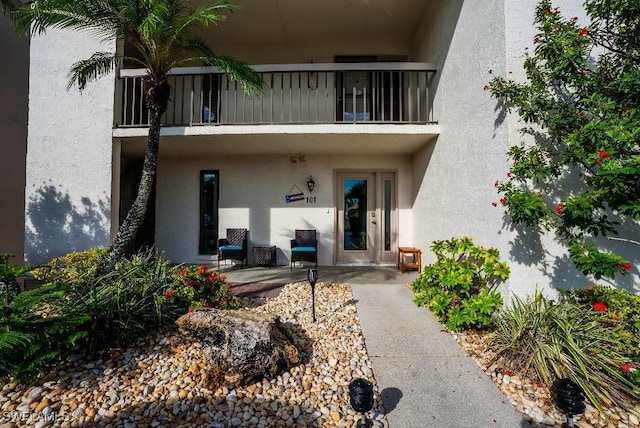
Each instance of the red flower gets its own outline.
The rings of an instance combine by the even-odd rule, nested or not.
[[[226,290],[230,291],[232,289],[232,285],[230,284],[226,284],[225,286]]]
[[[501,184],[497,179],[495,183],[494,182],[494,187],[496,187],[496,188],[500,186]]]
[[[196,279],[192,279],[188,281],[188,284],[192,286],[196,286],[197,285],[197,281]]]
[[[607,310],[607,306],[604,303],[600,302],[594,302],[592,305],[592,307],[595,311],[602,312]]]
[[[611,156],[610,155],[607,151],[606,151],[598,149],[596,151],[599,157],[596,159],[596,163],[600,164],[602,160],[603,159]]]
[[[220,275],[220,280],[224,282],[225,280],[226,282],[226,276],[224,275]]]
[[[498,204],[495,202],[494,203],[493,201],[492,206],[497,207]]]
[[[638,368],[637,367],[635,364],[631,363],[623,363],[620,368],[622,372],[626,374],[630,372],[634,371]]]
[[[564,207],[562,203],[559,203],[556,208],[556,212],[558,215],[562,215],[563,213],[563,209]]]
[[[174,297],[175,293],[175,291],[171,289],[169,290],[167,290],[163,295],[163,299],[168,299]]]
[[[199,269],[207,271],[205,270],[207,269],[206,265],[202,264],[199,266]]]
[[[189,307],[188,310],[189,313],[191,313],[195,311],[195,308],[191,307]]]
[[[583,37],[587,35],[588,31],[587,27],[583,27],[580,32],[579,35],[579,36]]]
[[[211,309],[212,309],[212,306],[211,306],[207,304],[205,304],[204,306],[203,304],[203,309],[208,309],[206,310]]]
[[[507,201],[505,197],[504,197],[500,199],[500,202],[504,207],[507,203]]]
[[[207,277],[206,281],[209,285],[210,284],[214,281],[214,276],[211,274],[210,273]]]
[[[508,178],[512,177],[512,173],[510,171],[507,173],[507,177],[510,177]]]
[[[179,276],[183,276],[187,274],[188,272],[187,268],[182,268],[178,273]]]
[[[621,270],[628,272],[630,272],[631,268],[632,267],[630,263],[623,263],[618,266]]]

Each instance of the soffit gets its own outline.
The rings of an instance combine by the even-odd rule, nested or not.
[[[185,157],[227,154],[244,155],[275,154],[290,154],[370,155],[412,155],[437,137],[439,130],[436,126],[429,126],[427,132],[411,134],[401,133],[380,134],[360,133],[341,134],[315,133],[265,133],[209,135],[165,135],[161,137],[159,155],[172,157],[176,156]],[[137,158],[143,156],[146,148],[146,136],[140,136],[121,138],[123,156]]]
[[[238,11],[228,14],[227,20],[219,25],[207,29],[207,37],[214,41],[213,46],[245,44],[309,43],[336,40],[371,39],[383,37],[400,41],[406,43],[410,43],[430,2],[426,0],[238,0],[234,2],[242,8]]]

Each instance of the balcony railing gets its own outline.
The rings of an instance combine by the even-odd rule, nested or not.
[[[254,124],[381,123],[425,124],[434,123],[431,87],[436,68],[430,63],[394,63],[314,64],[296,64],[253,66],[265,81],[265,90],[252,96],[246,95],[240,85],[212,67],[190,67],[173,69],[170,76],[172,95],[167,111],[163,117],[163,126],[186,126]],[[148,112],[144,103],[142,89],[143,69],[126,69],[121,71],[119,85],[120,109],[116,114],[116,125],[120,127],[142,127],[148,125]]]

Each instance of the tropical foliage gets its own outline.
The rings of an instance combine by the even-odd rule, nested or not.
[[[426,306],[451,330],[458,331],[469,328],[482,328],[491,324],[493,313],[502,306],[502,296],[494,290],[500,283],[508,278],[510,270],[506,263],[500,260],[500,254],[497,249],[476,246],[469,237],[436,241],[432,244],[431,251],[437,258],[436,262],[425,267],[420,276],[410,285],[415,295],[414,303]]]
[[[231,57],[217,55],[197,33],[201,28],[224,21],[224,11],[237,10],[236,6],[224,0],[199,2],[194,6],[189,0],[33,0],[11,16],[18,29],[37,33],[53,28],[82,31],[101,40],[120,41],[126,47],[124,52],[96,52],[89,58],[81,60],[73,65],[70,72],[70,86],[75,84],[82,90],[91,81],[111,73],[123,64],[136,65],[148,71],[142,80],[145,104],[149,111],[149,132],[142,174],[136,198],[107,251],[96,268],[96,274],[102,275],[113,269],[139,231],[145,217],[156,176],[161,124],[161,117],[166,110],[171,93],[168,77],[172,68],[185,64],[199,64],[217,67],[222,72],[239,82],[246,92],[250,94],[264,86],[263,79],[246,64]]]
[[[152,332],[165,328],[173,328],[175,319],[190,310],[219,308],[230,309],[239,307],[240,303],[231,293],[225,277],[216,271],[208,271],[205,266],[174,266],[166,259],[152,250],[143,250],[132,256],[120,259],[112,270],[102,275],[95,275],[95,269],[104,250],[91,249],[83,252],[73,252],[54,259],[45,266],[35,270],[36,276],[48,282],[39,288],[15,295],[6,303],[0,304],[0,378],[10,375],[20,379],[36,376],[65,357],[69,352],[97,353],[110,347],[123,347]]]
[[[588,399],[603,413],[609,402],[625,403],[625,396],[640,397],[640,390],[624,370],[625,364],[629,364],[625,355],[626,345],[609,325],[601,307],[567,302],[558,303],[537,292],[533,298],[525,301],[515,297],[512,305],[498,314],[495,323],[496,328],[491,338],[491,345],[498,357],[514,371],[533,377],[550,389],[555,379],[568,378],[580,385]]]
[[[521,131],[524,140],[507,151],[512,163],[506,182],[495,182],[511,220],[516,224],[541,230],[555,230],[558,237],[567,242],[570,254],[578,269],[597,278],[624,275],[631,271],[632,263],[621,256],[605,249],[597,238],[603,236],[633,245],[640,243],[628,237],[616,237],[623,225],[629,226],[640,220],[640,47],[637,36],[640,32],[640,9],[635,1],[585,0],[589,24],[581,23],[578,17],[566,17],[548,0],[541,0],[534,11],[538,31],[533,41],[535,48],[528,52],[524,65],[527,81],[522,83],[496,75],[485,88],[509,110],[517,112],[523,124]]]

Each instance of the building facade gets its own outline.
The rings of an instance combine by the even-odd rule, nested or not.
[[[173,70],[171,106],[165,115],[154,200],[138,244],[153,243],[175,262],[198,263],[216,260],[216,239],[224,237],[227,228],[248,228],[250,246],[276,245],[279,264],[289,263],[289,242],[296,229],[315,229],[319,235],[318,264],[395,264],[399,246],[419,246],[429,262],[428,249],[433,240],[468,235],[481,245],[496,247],[513,268],[508,290],[529,295],[535,287],[561,286],[581,277],[564,255],[566,250],[550,237],[537,241],[510,227],[493,203],[499,199],[493,182],[504,179],[508,170],[506,150],[519,139],[517,119],[499,116],[495,103],[483,89],[492,74],[521,76],[526,46],[532,46],[534,0],[419,0],[323,1],[238,0],[241,10],[230,15],[226,22],[203,33],[218,54],[229,54],[250,64],[265,78],[266,90],[251,98],[213,68],[186,67]],[[97,51],[126,49],[113,42],[99,43],[84,34],[50,31],[31,40],[29,111],[25,220],[25,260],[36,264],[69,251],[107,245],[133,200],[145,148],[147,116],[140,93],[142,70],[121,70],[88,86],[82,93],[66,89],[70,64]],[[581,14],[579,0],[560,1],[570,16]],[[628,277],[626,285],[632,288],[638,278]]]
[[[0,158],[0,225],[0,253],[7,253],[15,255],[10,261],[14,263],[22,264],[22,256],[24,248],[24,207],[25,169],[27,137],[29,56],[29,38],[16,36],[5,17],[0,14],[0,57],[2,61],[0,69],[0,149],[2,154]]]

